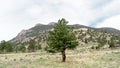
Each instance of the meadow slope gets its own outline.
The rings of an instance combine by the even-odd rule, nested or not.
[[[4,54],[0,54],[0,68],[120,68],[120,49],[105,49],[97,50],[93,50],[88,47],[82,47],[84,46],[80,47],[79,48],[72,51],[68,50],[66,51],[67,57],[67,61],[65,63],[61,62],[61,55],[60,53],[52,54],[46,52],[41,50],[42,51],[39,51],[31,53],[18,53]]]

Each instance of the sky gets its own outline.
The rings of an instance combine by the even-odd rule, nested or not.
[[[36,24],[40,23],[43,24],[47,24],[51,22],[57,22],[58,19],[64,18],[69,21],[69,24],[79,24],[94,27],[98,28],[103,27],[110,27],[115,28],[120,30],[120,0],[0,0],[0,41],[3,40],[9,40],[15,37],[20,31],[24,29],[28,29],[32,27]]]

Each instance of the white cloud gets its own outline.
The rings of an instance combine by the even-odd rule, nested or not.
[[[57,21],[58,19],[65,18],[69,21],[70,24],[78,24],[87,25],[96,24],[97,21],[98,23],[100,19],[104,20],[112,16],[114,16],[120,14],[120,8],[119,10],[120,2],[119,0],[51,0],[53,1],[49,0],[0,0],[0,30],[2,34],[2,38],[0,35],[0,40],[5,39],[10,39],[16,35],[23,29],[27,29],[33,26],[38,23],[48,24],[50,22]],[[2,30],[3,29],[5,30]]]
[[[120,15],[116,15],[118,16],[114,16],[107,19],[105,21],[101,22],[99,24],[98,23],[96,27],[110,27],[115,28],[120,30]]]

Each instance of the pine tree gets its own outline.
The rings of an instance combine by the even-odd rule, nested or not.
[[[36,43],[34,39],[30,39],[28,48],[29,52],[34,52],[35,51],[35,47],[37,46],[35,46],[36,44]]]
[[[2,41],[1,41],[0,45],[0,49],[1,53],[5,53],[6,41],[4,40]]]
[[[115,43],[114,39],[116,38],[112,37],[109,43],[109,48],[115,48]]]
[[[13,50],[13,43],[12,43],[8,41],[7,43],[6,41],[6,47],[5,45],[6,52],[12,52]]]
[[[19,46],[19,51],[24,52],[26,52],[26,49],[24,44],[23,44]]]
[[[120,35],[118,38],[118,42],[120,45]]]
[[[12,43],[8,41],[2,40],[4,41],[1,41],[0,45],[0,49],[1,53],[12,52],[13,50],[13,43]]]
[[[86,37],[85,39],[85,43],[87,44],[88,43],[88,39]]]
[[[107,42],[105,37],[98,37],[97,41],[98,43],[98,49],[106,44],[106,42]]]
[[[60,20],[58,20],[58,22],[56,26],[55,26],[53,31],[50,31],[48,37],[47,41],[48,45],[48,48],[53,50],[57,52],[61,52],[62,56],[62,62],[65,62],[66,60],[66,52],[65,54],[66,49],[74,49],[78,44],[77,40],[76,42],[77,39],[74,32],[73,33],[73,28],[67,25],[69,23],[64,19],[63,18]]]

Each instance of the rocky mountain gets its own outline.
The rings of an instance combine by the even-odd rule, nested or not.
[[[48,31],[49,30],[53,28],[55,26],[53,25],[48,25],[38,24],[33,27],[27,30],[22,30],[16,37],[9,41],[16,43],[26,42],[29,41],[30,38],[34,38],[38,36],[46,35],[46,34]]]
[[[49,30],[53,29],[53,27],[57,24],[54,22],[52,22],[46,25],[42,24],[37,24],[33,27],[27,30],[22,30],[16,37],[9,41],[16,43],[21,43],[29,41],[30,39],[34,39],[38,41],[38,40],[41,41],[42,41],[44,37],[45,40],[45,37],[48,33]],[[92,30],[96,32],[109,33],[115,35],[120,35],[120,30],[119,30],[112,28],[105,28],[107,27],[103,28],[95,28],[82,25],[76,24],[74,25],[69,25],[73,27],[74,27],[75,30],[80,30],[84,28]]]
[[[115,29],[115,28],[108,27],[104,27],[102,28],[98,28],[97,31],[108,33],[114,34],[115,35],[119,35],[120,34],[120,30]]]

